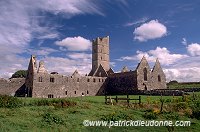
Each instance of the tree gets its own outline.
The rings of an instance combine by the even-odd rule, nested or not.
[[[19,70],[17,71],[13,74],[11,78],[26,78],[27,74],[27,70]]]

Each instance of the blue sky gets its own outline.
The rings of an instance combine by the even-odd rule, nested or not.
[[[10,77],[16,71],[20,69],[27,69],[28,64],[31,54],[36,54],[38,61],[43,59],[49,72],[55,71],[65,75],[70,74],[77,69],[82,74],[90,73],[91,67],[91,41],[97,37],[110,36],[110,56],[111,66],[116,72],[120,71],[124,66],[128,66],[129,70],[134,70],[139,62],[142,56],[146,57],[152,68],[157,57],[159,59],[168,80],[189,81],[199,81],[200,79],[200,27],[200,17],[198,13],[200,12],[200,0],[195,0],[191,1],[185,0],[169,0],[165,1],[155,0],[47,0],[0,0],[0,77]]]

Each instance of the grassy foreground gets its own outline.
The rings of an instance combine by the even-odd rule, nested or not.
[[[161,103],[160,96],[142,96],[142,105],[134,104],[134,100],[128,108],[126,102],[121,101],[117,104],[111,105],[106,105],[104,102],[104,96],[96,96],[94,97],[85,97],[71,98],[65,99],[68,103],[64,102],[64,106],[63,108],[55,103],[56,99],[44,99],[23,98],[19,98],[23,104],[21,107],[13,108],[0,108],[0,131],[3,132],[12,131],[10,132],[32,131],[37,132],[44,131],[57,132],[86,131],[100,131],[135,131],[140,132],[147,131],[155,131],[164,132],[173,131],[178,132],[180,131],[197,132],[200,130],[200,121],[193,117],[192,116],[191,108],[187,105],[190,103],[190,97],[186,97],[189,99],[182,101],[182,97],[162,97],[165,101],[163,106],[163,110],[164,111],[160,112]],[[172,121],[181,120],[189,120],[192,122],[191,126],[183,127],[171,127],[173,128],[165,127],[136,127],[132,126],[126,127],[89,127],[83,126],[83,120],[174,120]],[[129,97],[133,98],[139,98],[135,95]],[[46,103],[48,102],[54,102],[54,103]],[[57,99],[59,101],[61,99]]]

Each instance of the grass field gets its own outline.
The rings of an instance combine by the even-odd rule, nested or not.
[[[105,101],[104,96],[70,98],[65,99],[73,104],[63,108],[53,104],[43,105],[39,105],[34,102],[44,101],[44,99],[22,98],[18,98],[23,102],[23,106],[16,108],[0,108],[0,131],[3,132],[12,131],[10,132],[32,131],[37,132],[44,131],[48,131],[52,132],[56,131],[60,132],[83,131],[95,131],[99,132],[110,131],[137,131],[141,132],[146,131],[146,132],[151,131],[167,132],[169,128],[165,127],[110,127],[112,128],[104,127],[89,127],[83,126],[83,121],[86,120],[189,120],[192,122],[191,126],[185,127],[173,127],[175,132],[185,131],[192,132],[198,132],[200,129],[200,121],[194,118],[191,118],[186,112],[182,110],[181,106],[177,107],[176,104],[183,102],[179,102],[183,97],[177,97],[165,96],[161,97],[166,100],[172,100],[163,104],[163,113],[155,113],[156,116],[151,119],[145,118],[145,115],[148,115],[150,110],[155,111],[160,109],[160,96],[146,96],[142,95],[142,105],[134,104],[133,100],[128,108],[126,101],[121,101],[117,104],[111,105],[107,105],[103,102]],[[138,95],[131,95],[130,98],[138,98]],[[176,108],[181,107],[181,109],[175,109],[170,111],[171,107]],[[51,101],[56,99],[46,99],[46,101]]]

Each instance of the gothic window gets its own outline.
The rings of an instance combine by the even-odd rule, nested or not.
[[[39,82],[42,82],[42,77],[39,77]]]
[[[158,82],[161,82],[161,77],[162,76],[158,75]]]
[[[54,82],[55,80],[52,76],[50,79],[50,82]]]
[[[147,81],[147,68],[145,68],[143,69],[144,77],[144,81]]]

